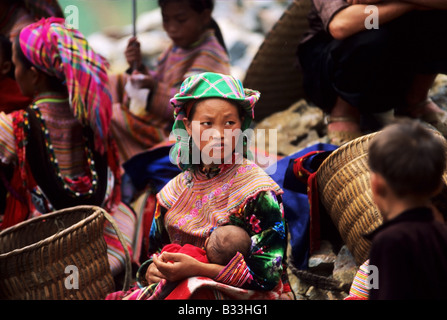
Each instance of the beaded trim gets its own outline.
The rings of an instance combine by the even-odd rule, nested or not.
[[[52,145],[49,132],[45,124],[45,120],[44,120],[40,111],[36,104],[34,104],[30,107],[35,111],[37,119],[39,119],[41,124],[41,129],[44,135],[45,139],[45,145],[49,154],[49,158],[51,162],[59,180],[62,183],[64,190],[68,191],[72,196],[78,197],[82,195],[92,195],[96,191],[98,179],[98,175],[95,167],[95,163],[93,157],[93,153],[88,146],[88,142],[84,135],[85,145],[85,151],[88,165],[90,172],[91,183],[90,187],[88,191],[83,193],[76,191],[72,190],[71,186],[73,183],[69,181],[70,179],[62,176],[59,166],[58,161],[56,157],[53,145]]]

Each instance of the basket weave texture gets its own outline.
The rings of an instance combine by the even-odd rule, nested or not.
[[[340,235],[357,262],[360,264],[367,260],[370,247],[370,241],[366,240],[363,235],[372,231],[382,224],[382,217],[373,201],[370,186],[370,180],[369,169],[367,161],[368,149],[369,143],[376,133],[372,133],[353,140],[335,150],[320,166],[317,173],[317,180],[321,202],[330,216]]]
[[[93,300],[102,299],[116,287],[110,270],[107,253],[107,246],[103,235],[105,211],[99,207],[89,206],[80,206],[61,210],[31,219],[4,230],[0,234],[0,299],[29,300],[49,300],[72,299]],[[73,276],[77,275],[70,269],[66,270],[66,266],[75,266],[79,272],[76,278],[78,288],[74,287]]]

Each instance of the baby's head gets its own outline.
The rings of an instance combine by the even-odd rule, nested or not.
[[[209,262],[221,265],[227,265],[230,260],[239,252],[245,257],[247,257],[251,248],[251,239],[247,232],[240,227],[233,225],[223,225],[225,226],[220,226],[213,230],[213,231],[205,243],[205,248]]]

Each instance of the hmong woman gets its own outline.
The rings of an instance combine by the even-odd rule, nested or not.
[[[230,73],[230,66],[229,59],[219,27],[212,17],[213,0],[159,0],[163,21],[163,27],[172,42],[168,48],[160,55],[155,70],[151,70],[142,64],[140,48],[137,38],[131,38],[125,53],[127,61],[133,73],[144,77],[141,84],[142,88],[150,89],[145,110],[137,114],[130,111],[128,98],[124,92],[124,82],[130,81],[128,75],[124,76],[120,81],[116,81],[116,77],[112,77],[112,95],[117,102],[113,107],[112,130],[118,144],[121,162],[124,162],[133,156],[150,148],[167,139],[172,125],[172,118],[173,110],[169,100],[177,93],[183,81],[191,75],[206,72]]]
[[[253,118],[253,109],[260,96],[259,92],[243,88],[241,82],[231,76],[213,73],[204,73],[187,78],[182,85],[180,91],[171,101],[175,109],[176,118],[172,132],[177,135],[177,143],[170,154],[183,172],[170,181],[157,195],[157,205],[150,235],[148,260],[141,265],[136,277],[141,287],[125,293],[119,292],[109,295],[108,299],[122,298],[127,299],[208,299],[228,298],[235,299],[288,299],[293,297],[287,280],[285,256],[287,244],[286,229],[280,187],[257,165],[243,156],[245,148],[241,142],[242,132],[248,128]],[[252,238],[251,252],[246,260],[239,252],[227,265],[205,264],[185,255],[176,253],[165,253],[158,255],[163,246],[170,243],[189,244],[202,247],[206,239],[215,227],[227,224],[233,224],[243,227]],[[163,278],[172,284],[169,291],[157,290],[157,283]]]
[[[8,190],[1,230],[33,217],[53,211],[80,205],[102,206],[113,215],[130,245],[135,227],[135,218],[132,210],[120,203],[118,162],[115,147],[110,137],[109,130],[111,115],[111,100],[108,87],[107,64],[105,60],[91,49],[82,34],[73,29],[68,29],[64,26],[65,20],[58,18],[43,19],[24,28],[13,43],[13,62],[15,66],[15,76],[23,95],[33,98],[32,104],[24,110],[16,111],[8,115],[0,114],[0,160],[2,164],[2,173],[7,173],[6,167],[11,169],[11,176],[3,178]],[[124,254],[111,226],[109,224],[105,231],[112,274],[116,275],[124,269]]]

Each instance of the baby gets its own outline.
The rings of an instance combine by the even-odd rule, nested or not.
[[[236,254],[238,251],[246,258],[249,254],[251,247],[251,239],[247,232],[243,228],[233,225],[225,225],[215,228],[205,242],[204,249],[188,244],[182,246],[175,244],[166,245],[161,252],[174,252],[187,254],[202,262],[223,265],[223,266],[227,265]]]

